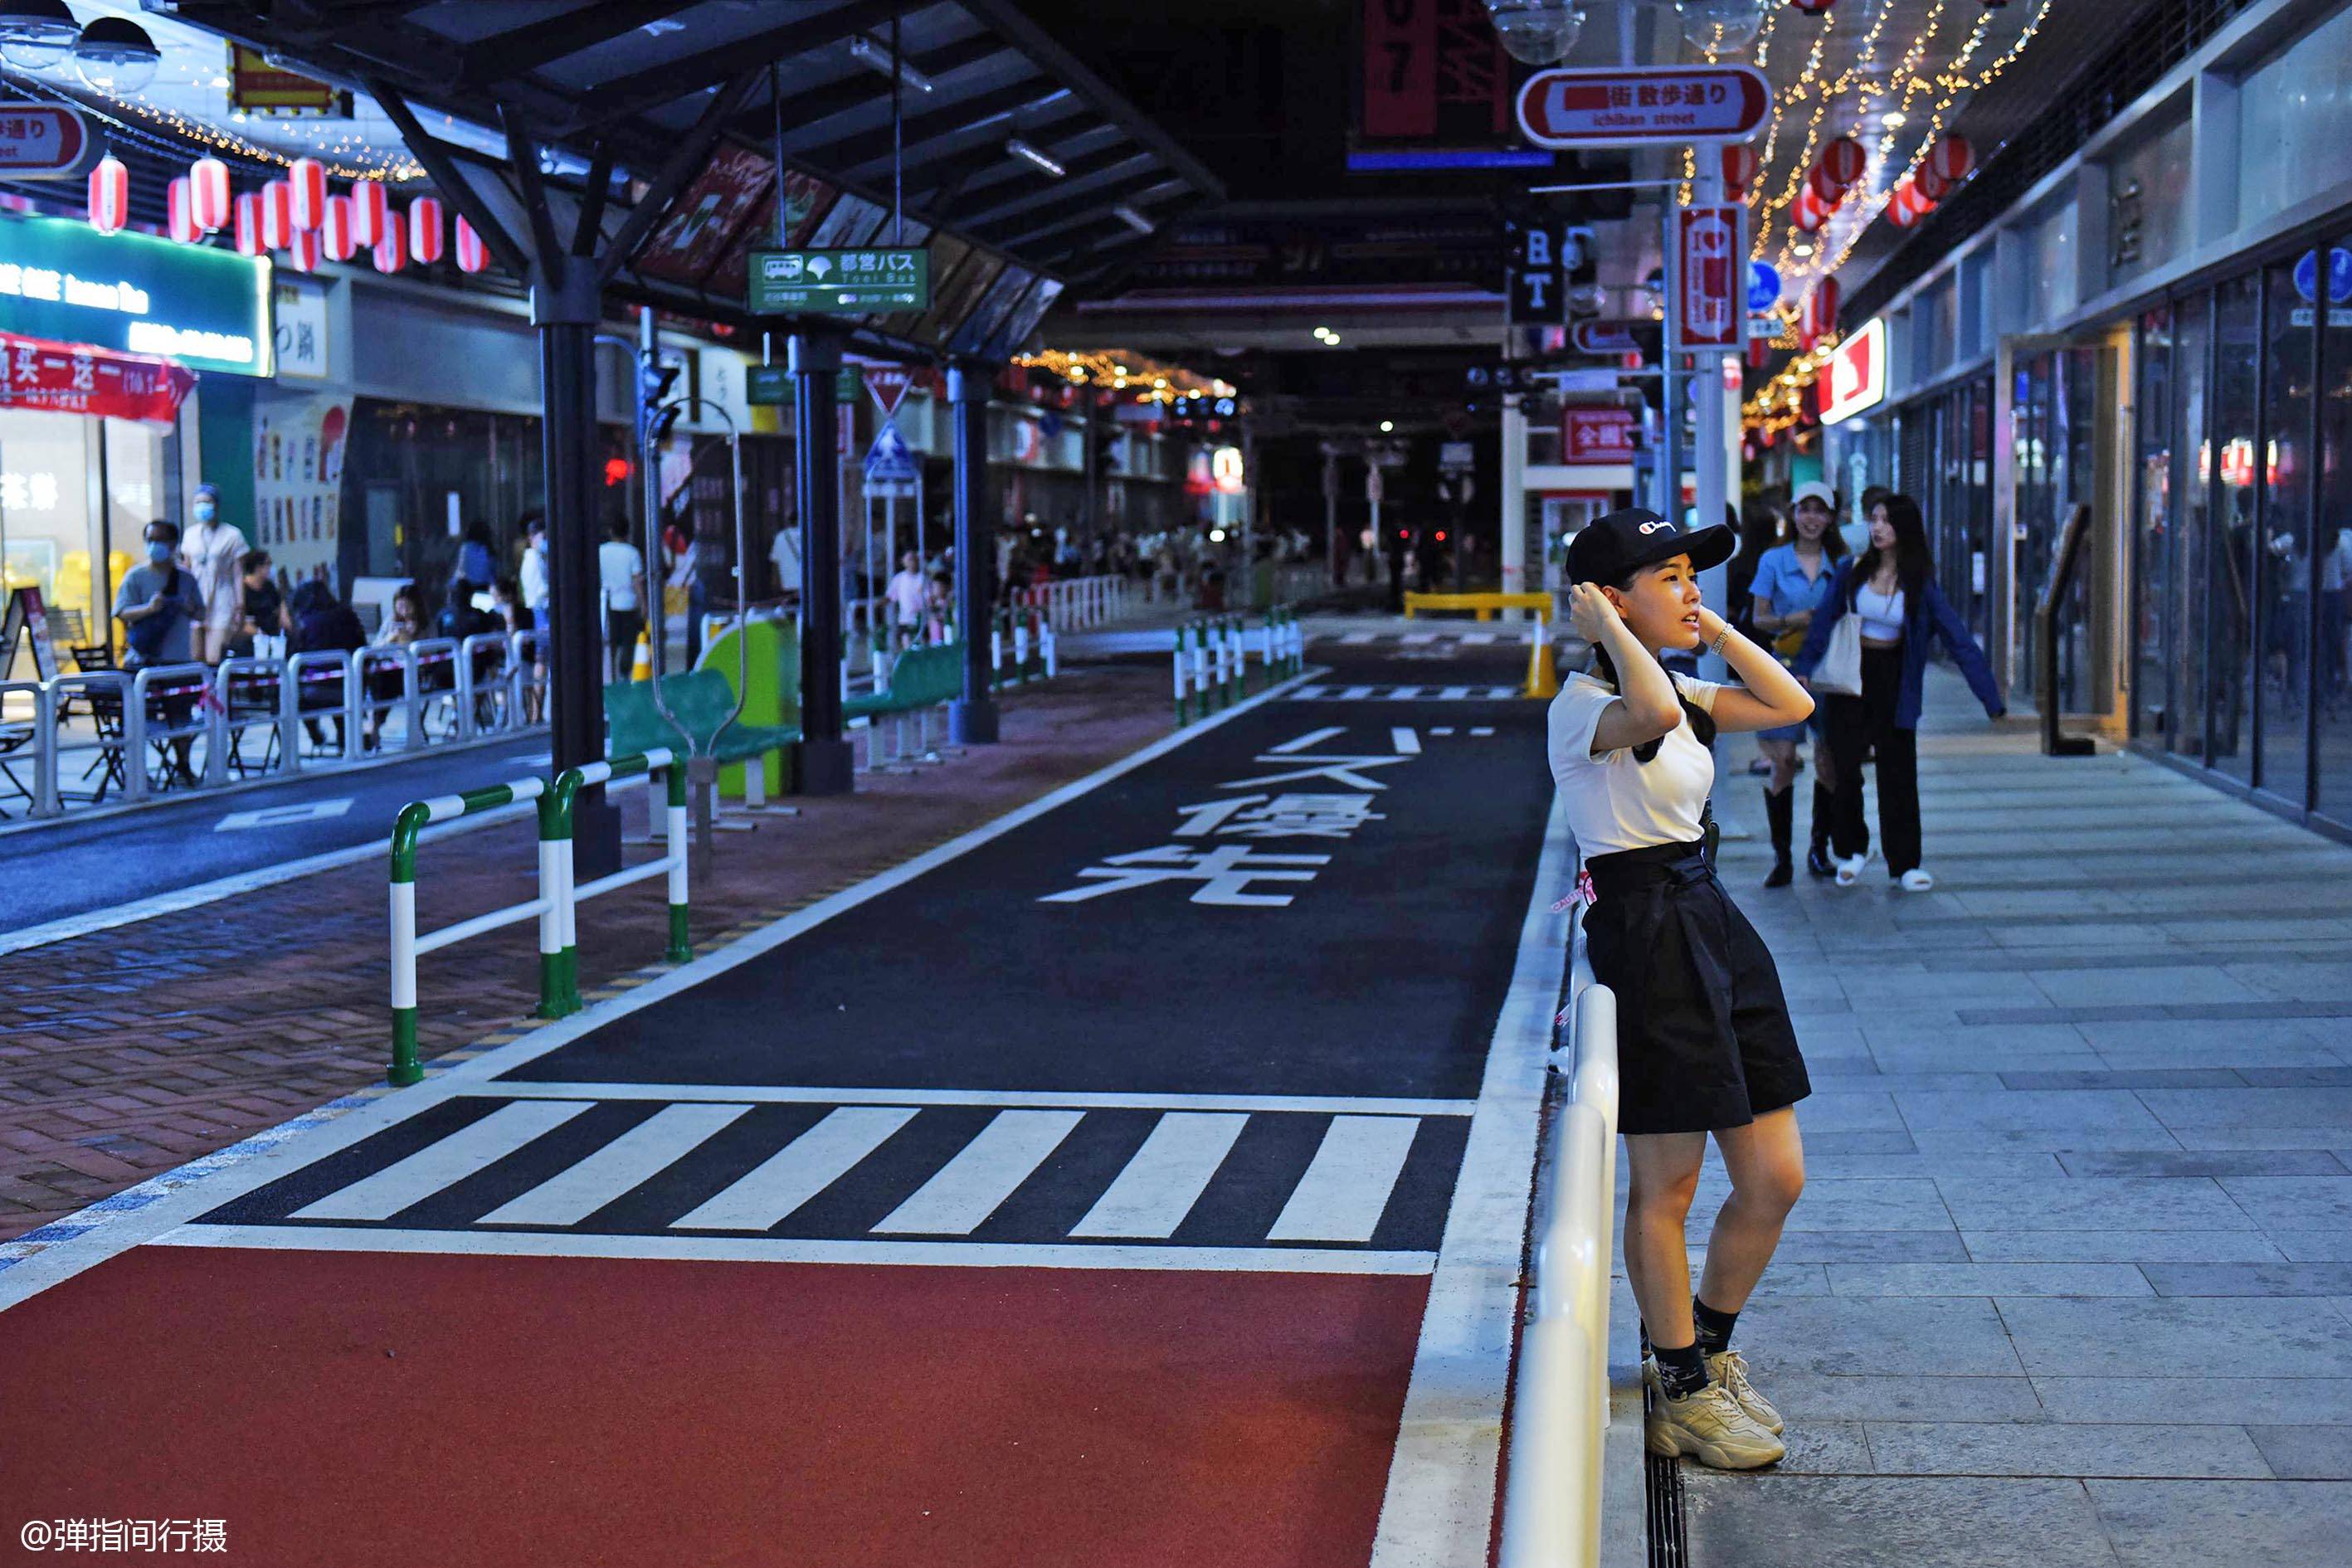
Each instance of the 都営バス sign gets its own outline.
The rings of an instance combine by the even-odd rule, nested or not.
[[[753,314],[817,313],[858,314],[928,310],[931,301],[929,251],[921,247],[754,251],[750,258],[747,308]]]

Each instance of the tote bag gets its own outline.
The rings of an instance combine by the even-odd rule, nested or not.
[[[1860,616],[1850,610],[1833,627],[1825,652],[1810,679],[1815,691],[1857,696],[1862,694]]]

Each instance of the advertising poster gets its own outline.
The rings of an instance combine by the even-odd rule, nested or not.
[[[256,397],[254,407],[255,460],[254,477],[255,513],[247,531],[254,547],[268,550],[289,580],[299,582],[321,565],[331,574],[336,566],[342,471],[351,413],[350,395],[327,393],[272,393]]]
[[[914,335],[925,343],[945,343],[957,326],[972,311],[1006,266],[1003,258],[974,248],[953,275],[935,289],[932,307],[917,324]]]
[[[954,353],[975,354],[984,349],[1004,325],[1010,314],[1034,279],[1034,275],[1023,268],[1007,266],[995,279],[972,310],[955,330],[949,346]]]
[[[637,258],[638,270],[673,282],[693,284],[721,258],[721,254],[757,208],[769,205],[773,183],[772,164],[754,151],[722,144]]]

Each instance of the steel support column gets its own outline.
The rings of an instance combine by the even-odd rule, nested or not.
[[[802,628],[800,658],[802,742],[798,748],[800,793],[816,795],[848,794],[854,786],[854,752],[843,731],[842,677],[843,647],[836,382],[842,361],[840,340],[832,334],[796,331],[790,340],[789,364],[795,384],[796,489],[803,548]]]
[[[992,671],[988,661],[995,552],[994,531],[988,523],[987,409],[992,377],[983,366],[956,366],[950,371],[949,394],[953,412],[955,477],[955,546],[959,625],[964,650],[963,695],[950,705],[950,740],[959,744],[993,743],[999,739],[999,715],[991,692]]]
[[[552,768],[556,774],[604,758],[603,693],[605,673],[599,602],[593,337],[599,314],[600,288],[593,259],[558,253],[533,268],[530,293],[532,321],[540,334],[552,653],[550,662]],[[599,784],[582,792],[575,808],[572,842],[575,870],[589,880],[619,870],[622,858],[620,816]]]

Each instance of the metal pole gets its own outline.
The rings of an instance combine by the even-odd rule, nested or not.
[[[1672,347],[1676,335],[1675,320],[1677,301],[1675,237],[1675,205],[1670,199],[1662,204],[1666,316],[1663,333],[1661,379],[1663,405],[1659,514],[1677,519],[1681,472],[1681,414],[1677,394],[1677,356]]]
[[[949,393],[954,417],[955,499],[954,530],[959,613],[963,647],[962,696],[950,704],[950,740],[956,744],[993,743],[999,739],[999,714],[991,694],[991,663],[986,638],[991,635],[994,541],[985,517],[988,502],[986,421],[991,378],[983,367],[958,364],[949,372]]]
[[[596,553],[594,374],[593,340],[601,297],[593,258],[561,254],[541,258],[534,269],[530,295],[534,326],[540,331],[552,648],[550,668],[552,769],[557,773],[601,761],[604,752],[602,637],[597,616],[599,582]],[[621,867],[621,818],[599,784],[583,791],[572,817],[575,868],[585,879],[609,875]]]
[[[846,794],[854,787],[854,752],[843,734],[843,707],[840,681],[843,653],[835,377],[842,363],[839,341],[832,336],[796,331],[790,340],[789,362],[795,384],[796,452],[803,572],[801,660],[803,742],[799,749],[802,793],[818,795]]]

